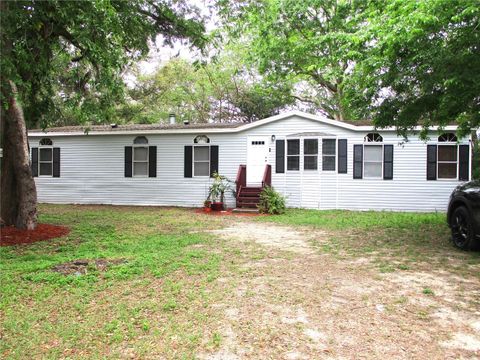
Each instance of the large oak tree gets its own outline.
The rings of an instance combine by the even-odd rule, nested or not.
[[[0,1],[1,27],[1,145],[3,149],[3,157],[1,167],[1,217],[6,224],[12,224],[19,228],[35,229],[37,220],[35,184],[30,171],[27,132],[27,124],[46,127],[58,109],[54,101],[58,92],[65,95],[70,107],[78,107],[78,113],[107,120],[112,111],[112,104],[122,96],[124,88],[121,73],[130,62],[147,54],[149,44],[160,33],[167,44],[177,39],[191,42],[192,46],[202,47],[205,41],[204,28],[197,11],[181,1],[157,0],[102,1],[98,0],[84,1],[61,1],[57,0],[41,1],[30,0],[26,1]]]
[[[356,64],[354,73],[349,77],[346,85],[348,102],[358,111],[357,116],[371,118],[378,127],[395,126],[401,134],[406,135],[411,129],[419,124],[425,126],[422,135],[426,136],[428,127],[432,125],[444,126],[450,123],[459,124],[459,132],[462,136],[480,125],[480,2],[476,0],[429,0],[415,1],[391,0],[381,3],[372,0],[364,12],[369,20],[362,29],[362,43],[365,48],[365,56]]]
[[[353,114],[348,103],[344,101],[344,81],[350,76],[353,66],[363,55],[363,47],[358,34],[365,21],[363,16],[367,3],[363,1],[327,0],[248,0],[235,2],[235,7],[228,0],[219,0],[220,13],[227,23],[226,27],[229,34],[240,38],[249,45],[250,59],[258,68],[261,74],[274,81],[302,82],[307,85],[307,90],[297,95],[297,100],[310,103],[317,109],[338,120],[351,120]]]

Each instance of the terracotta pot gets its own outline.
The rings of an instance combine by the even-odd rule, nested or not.
[[[222,211],[223,209],[223,202],[212,202],[211,207],[212,210],[215,211]]]

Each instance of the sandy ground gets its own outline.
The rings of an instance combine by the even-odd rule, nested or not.
[[[225,295],[221,302],[214,304],[219,315],[218,331],[222,336],[220,349],[212,353],[198,354],[203,359],[255,359],[259,358],[292,359],[473,359],[480,358],[480,283],[478,278],[467,278],[445,271],[416,272],[412,271],[400,271],[382,274],[370,264],[370,259],[363,257],[338,258],[330,254],[321,254],[313,245],[329,234],[321,232],[304,232],[283,226],[244,221],[213,232],[225,241],[225,246],[238,249],[237,255],[232,255],[231,262],[240,269],[224,272],[225,276],[216,280],[216,285]],[[251,255],[262,252],[258,259]]]

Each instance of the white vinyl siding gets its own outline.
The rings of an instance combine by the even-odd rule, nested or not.
[[[410,135],[407,143],[400,144],[403,139],[392,130],[379,130],[385,143],[394,144],[394,160],[395,176],[393,180],[386,181],[381,178],[372,178],[367,181],[353,180],[353,145],[359,144],[364,145],[364,137],[367,131],[356,131],[294,115],[280,120],[235,133],[222,132],[216,128],[214,133],[200,130],[199,134],[206,133],[212,143],[219,146],[219,173],[235,181],[239,165],[247,163],[247,136],[260,136],[287,140],[290,135],[302,132],[322,132],[334,135],[339,139],[347,139],[347,174],[341,174],[331,171],[286,171],[282,173],[275,173],[275,141],[268,141],[269,151],[268,163],[272,165],[272,186],[286,197],[287,206],[317,209],[382,210],[409,211],[446,211],[450,193],[460,182],[454,179],[445,179],[441,181],[427,181],[425,176],[427,160],[426,144],[415,135]],[[94,204],[175,206],[195,207],[202,206],[212,180],[205,176],[184,178],[184,148],[197,134],[170,133],[148,134],[148,145],[157,146],[157,167],[162,176],[155,178],[138,178],[136,182],[124,177],[124,146],[132,143],[135,135],[123,134],[97,135],[91,133],[87,136],[80,134],[74,136],[54,135],[54,144],[62,149],[62,178],[35,177],[39,203],[71,203]],[[30,133],[29,138],[33,143],[48,135]],[[228,207],[235,207],[235,199],[227,193]],[[299,155],[300,169],[304,169],[304,157]],[[468,139],[459,139],[459,144],[468,144]],[[319,141],[319,155],[323,151]],[[437,134],[433,133],[430,137],[434,138]]]

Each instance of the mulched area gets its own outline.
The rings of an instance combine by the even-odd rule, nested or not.
[[[0,228],[0,246],[9,246],[21,244],[28,244],[60,237],[67,235],[70,231],[68,227],[46,224],[39,224],[35,230],[22,230],[18,229],[13,226],[8,226]]]
[[[249,213],[233,212],[233,209],[229,209],[222,211],[208,211],[208,212],[203,208],[199,208],[195,209],[195,213],[197,213],[214,216],[268,216],[268,214],[258,213]]]

